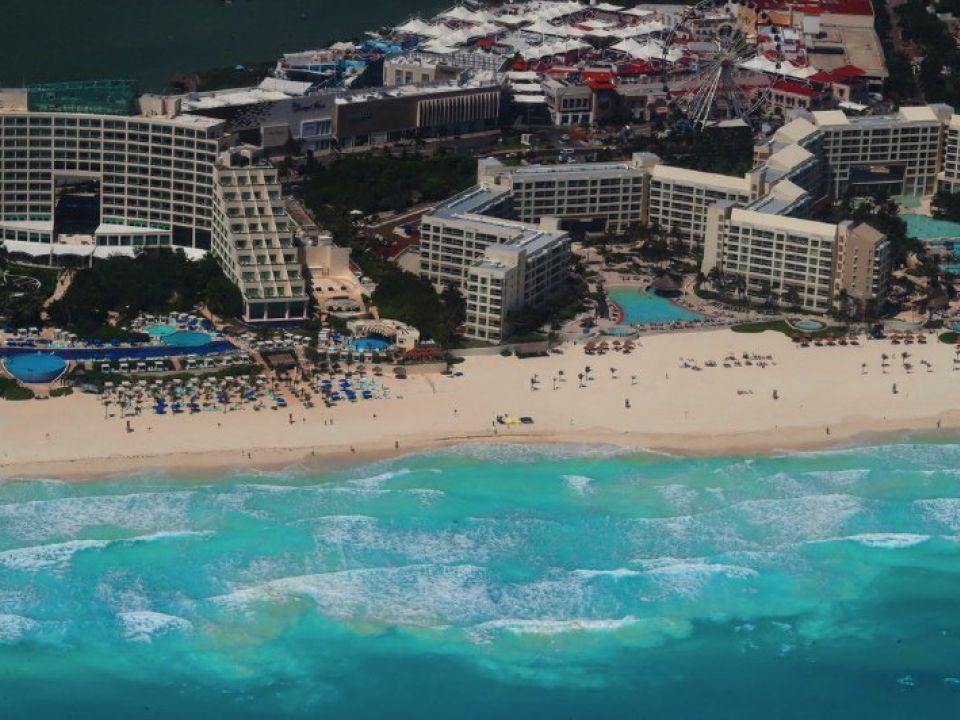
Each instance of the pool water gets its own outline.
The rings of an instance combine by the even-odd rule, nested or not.
[[[796,328],[802,330],[814,331],[824,329],[827,325],[821,321],[806,319],[802,319],[790,323]]]
[[[939,238],[955,238],[960,239],[960,223],[936,219],[928,216],[909,213],[904,213],[899,216],[906,224],[908,235],[923,240]]]
[[[608,290],[607,296],[610,301],[620,306],[624,310],[623,324],[646,323],[655,323],[702,319],[703,316],[677,305],[669,300],[638,288],[628,287],[613,287]]]
[[[350,344],[353,349],[362,352],[368,352],[384,350],[391,345],[390,341],[383,338],[371,336],[352,339]]]
[[[177,328],[172,325],[161,323],[148,325],[145,329],[146,333],[152,337],[163,337],[171,335],[177,332]]]
[[[177,347],[201,347],[210,344],[210,337],[207,333],[196,331],[175,331],[175,332],[162,336],[162,342],[167,345]]]
[[[920,206],[922,201],[921,197],[913,195],[905,195],[901,196],[897,196],[893,199],[902,207],[909,208],[916,208]]]
[[[614,336],[627,336],[634,335],[636,331],[632,327],[623,325],[616,325],[608,328],[605,332],[606,334]]]
[[[4,362],[5,369],[17,380],[24,383],[47,383],[56,379],[66,368],[67,362],[55,354],[35,353],[28,353],[7,358]]]

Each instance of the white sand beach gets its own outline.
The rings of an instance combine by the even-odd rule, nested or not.
[[[77,478],[152,468],[201,473],[204,469],[313,463],[322,465],[473,442],[543,442],[604,443],[682,453],[721,454],[820,447],[841,444],[871,433],[947,433],[960,428],[960,373],[954,348],[929,335],[927,345],[894,345],[888,340],[861,340],[859,346],[802,348],[780,333],[739,334],[725,329],[647,336],[630,355],[585,356],[582,345],[563,345],[563,354],[522,360],[515,357],[475,356],[455,367],[463,376],[412,375],[406,380],[387,379],[392,398],[307,409],[294,402],[289,409],[159,416],[147,411],[131,420],[132,433],[126,430],[126,418],[108,417],[95,396],[79,395],[42,401],[0,403],[0,477],[51,475]],[[770,362],[723,367],[724,357],[770,356]],[[497,415],[532,416],[533,425],[497,425]],[[881,370],[882,353],[890,355],[889,368]],[[908,372],[900,355],[910,352]],[[577,380],[589,365],[589,379]],[[702,369],[681,367],[686,362]]]

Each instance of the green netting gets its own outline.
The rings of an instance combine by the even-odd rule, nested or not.
[[[120,80],[91,81],[63,82],[33,85],[28,90],[28,106],[30,111],[41,112],[65,112],[122,115],[134,114],[138,88],[134,81]]]

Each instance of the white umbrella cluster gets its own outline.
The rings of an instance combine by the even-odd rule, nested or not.
[[[778,64],[774,61],[763,56],[757,55],[739,64],[741,68],[772,75],[780,75],[791,78],[801,80],[806,79],[818,72],[818,69],[807,66],[798,66],[788,61],[783,61]]]
[[[408,34],[412,34],[429,37],[437,37],[443,32],[439,26],[430,24],[418,18],[413,18],[395,28],[397,32]]]
[[[624,53],[635,59],[650,60],[662,60],[664,53],[664,43],[659,40],[651,39],[641,42],[631,38],[612,45],[611,49]],[[681,46],[671,45],[667,51],[667,62],[677,62],[683,55],[684,51]]]
[[[570,39],[553,42],[549,42],[536,46],[530,46],[519,50],[522,57],[527,60],[551,57],[582,49],[590,48],[590,44]]]

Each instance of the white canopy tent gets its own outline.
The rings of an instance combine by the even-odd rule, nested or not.
[[[478,14],[471,10],[463,6],[457,5],[447,11],[440,13],[439,17],[456,20],[478,22],[483,19],[477,17]]]
[[[542,88],[539,82],[512,82],[510,88],[514,93],[527,94],[537,94],[542,92]]]
[[[797,66],[788,61],[781,62],[779,69],[775,62],[763,56],[756,56],[744,62],[740,63],[740,68],[773,75],[780,75],[796,79],[807,79],[819,71],[815,68]]]
[[[413,18],[396,27],[396,31],[402,33],[430,36],[440,35],[441,29],[418,18]]]
[[[539,76],[535,71],[509,71],[507,74],[507,79],[511,81],[521,81],[519,82],[537,80]]]

